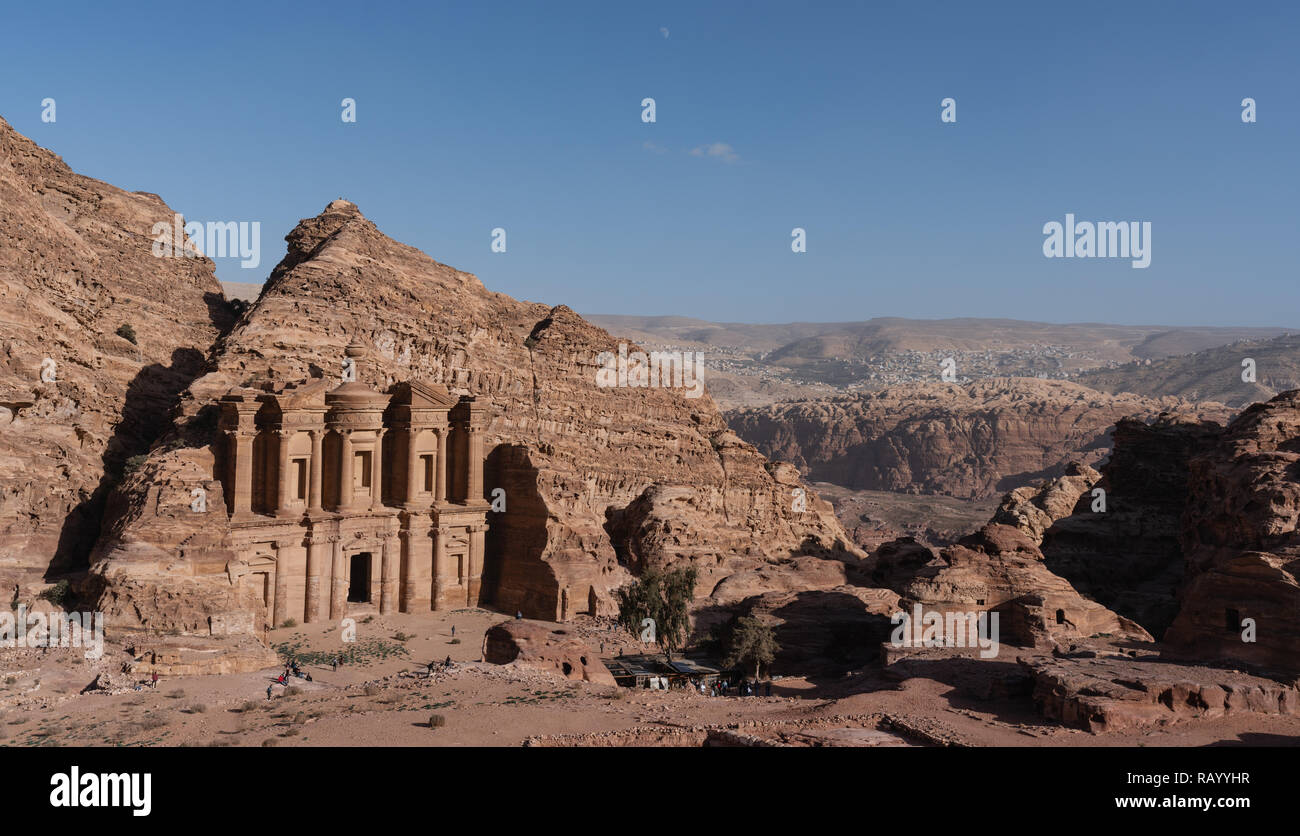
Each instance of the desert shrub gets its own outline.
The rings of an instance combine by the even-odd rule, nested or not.
[[[446,719],[444,715],[438,714],[432,714],[429,721],[430,728],[438,728],[446,726]]]
[[[67,599],[70,591],[70,584],[67,579],[63,579],[40,593],[39,597],[44,599],[52,603],[57,606],[62,606]]]
[[[458,638],[453,638],[449,640],[448,644],[456,645],[461,643],[461,640]]]
[[[290,686],[285,689],[284,696],[297,696],[302,694],[303,692],[301,688],[297,686]]]
[[[206,713],[207,709],[207,705],[200,703],[195,703],[188,708],[189,713],[196,714]]]
[[[178,688],[167,693],[167,697],[175,699],[183,698],[187,695],[184,690]]]
[[[293,628],[298,626],[298,622],[294,618],[289,618],[284,621],[281,625],[282,628]]]
[[[115,332],[116,334],[134,345],[138,344],[137,335],[132,325],[128,323],[124,323],[117,328]]]
[[[371,684],[366,686],[364,689],[366,696],[377,696],[383,691],[379,686]]]
[[[415,637],[404,632],[399,631],[393,637],[396,641],[403,642],[409,641],[411,639]]]
[[[276,738],[269,738],[262,741],[261,746],[264,747],[275,747],[278,742]]]

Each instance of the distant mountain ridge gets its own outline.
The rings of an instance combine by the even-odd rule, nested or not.
[[[1300,334],[1292,334],[1268,340],[1248,340],[1215,347],[1194,353],[1153,360],[1150,365],[1130,365],[1086,372],[1074,379],[1097,390],[1111,393],[1128,392],[1147,397],[1175,396],[1198,401],[1217,401],[1237,407],[1268,400],[1281,392],[1300,387]],[[1255,381],[1243,380],[1243,360],[1254,360]]]
[[[950,350],[973,351],[1000,350],[1046,344],[1065,345],[1098,352],[1103,360],[1126,361],[1194,352],[1244,339],[1266,339],[1299,330],[1278,327],[1132,326],[1097,323],[1050,323],[1010,319],[962,318],[925,320],[894,317],[879,317],[857,322],[756,324],[722,323],[677,316],[649,317],[591,314],[584,316],[617,335],[633,336],[647,342],[692,342],[768,353],[767,361],[832,358],[859,359],[883,351],[909,351]]]

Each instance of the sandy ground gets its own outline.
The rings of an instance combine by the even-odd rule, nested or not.
[[[513,664],[501,667],[480,662],[484,631],[507,616],[480,610],[459,610],[445,614],[375,616],[358,622],[356,643],[344,645],[337,626],[323,624],[276,630],[270,636],[272,646],[292,646],[299,655],[320,659],[306,665],[314,680],[292,679],[290,690],[273,683],[281,668],[261,672],[162,679],[157,687],[115,694],[79,693],[98,671],[122,663],[113,649],[97,664],[78,658],[80,651],[0,650],[0,745],[137,746],[518,746],[534,736],[596,735],[734,724],[755,729],[821,725],[803,738],[821,745],[896,745],[919,740],[879,731],[872,723],[838,719],[885,715],[962,746],[1144,746],[1269,745],[1300,743],[1300,718],[1255,715],[1181,723],[1143,732],[1094,735],[1044,722],[1027,700],[977,701],[960,696],[950,685],[921,677],[894,683],[872,672],[828,682],[797,678],[777,681],[773,697],[713,698],[686,691],[633,690],[573,681]],[[608,655],[637,646],[630,637],[590,621],[575,627],[596,648],[604,640]],[[349,648],[357,660],[333,672],[325,659]],[[426,663],[449,657],[453,666],[426,675]],[[430,725],[433,714],[442,716],[444,725]]]

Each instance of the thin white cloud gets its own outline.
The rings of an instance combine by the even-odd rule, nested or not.
[[[659,30],[665,40],[669,38],[669,30],[665,27],[660,27]]]
[[[662,154],[667,153],[669,149],[651,140],[646,140],[643,144],[643,148],[647,151],[657,154]]]
[[[738,162],[740,158],[732,146],[726,143],[716,142],[711,144],[694,148],[689,152],[694,156],[716,158],[727,164]]]

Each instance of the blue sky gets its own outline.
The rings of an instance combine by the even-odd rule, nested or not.
[[[1300,326],[1296,241],[1300,238],[1300,4],[1167,2],[1025,3],[391,3],[163,4],[36,3],[7,7],[0,35],[0,115],[79,171],[128,189],[156,192],[190,220],[261,221],[262,265],[250,271],[229,258],[217,264],[223,280],[262,281],[283,254],[283,234],[339,196],[352,200],[387,234],[480,277],[491,290],[591,313],[676,314],[726,321],[858,320],[878,316],[1004,316],[1041,321]],[[1046,259],[1042,227],[1069,212],[1090,221],[1150,221],[1152,265],[1134,270],[1125,259]],[[940,100],[957,99],[957,123],[940,123]],[[808,252],[790,252],[793,227],[807,229]],[[357,100],[357,123],[340,121],[342,98]],[[1258,123],[1240,121],[1244,97],[1257,100]],[[494,227],[507,230],[507,252],[489,250]],[[57,101],[57,123],[42,123],[40,101]],[[642,123],[640,101],[657,101],[656,123]],[[728,154],[691,153],[715,144],[730,146]]]

